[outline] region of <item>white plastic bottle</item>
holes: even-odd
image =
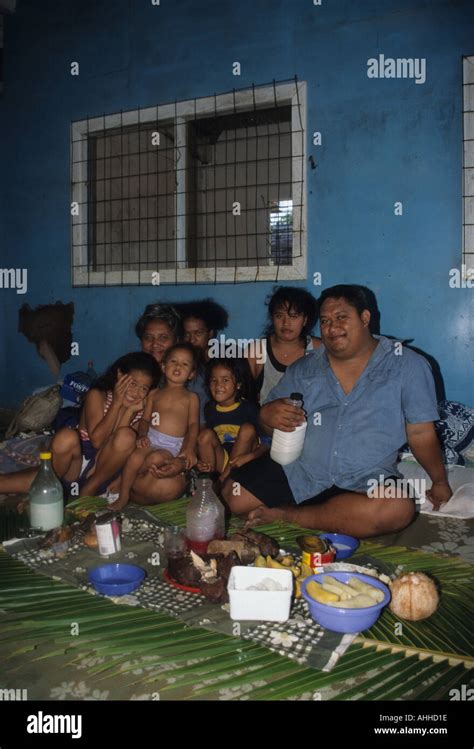
[[[186,513],[186,539],[188,548],[199,554],[206,553],[209,542],[214,539],[223,539],[225,535],[225,509],[212,489],[212,481],[208,475],[197,479],[197,488],[196,492],[190,501]]]
[[[278,429],[273,430],[272,442],[271,446],[270,455],[273,460],[281,465],[286,465],[298,459],[302,453],[307,426],[306,421],[291,432],[285,432]],[[301,393],[294,392],[286,400],[287,403],[301,409],[303,405],[303,397]]]
[[[63,488],[52,467],[50,452],[44,452],[40,454],[40,467],[36,476],[31,485],[29,493],[30,501],[30,519],[31,527],[47,531],[62,525],[64,518],[64,501]]]

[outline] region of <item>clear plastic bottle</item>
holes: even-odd
[[[204,476],[197,479],[197,489],[189,503],[186,513],[186,539],[188,548],[199,554],[206,553],[209,542],[214,539],[223,539],[225,535],[225,509],[212,489],[212,482],[209,476]]]
[[[30,501],[30,522],[32,527],[47,531],[62,525],[64,518],[64,501],[63,488],[59,480],[53,471],[50,452],[40,453],[40,467],[36,476],[31,485],[29,493]]]

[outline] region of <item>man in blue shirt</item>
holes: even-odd
[[[369,330],[370,315],[366,295],[359,286],[339,285],[324,291],[320,299],[320,324],[323,347],[292,364],[280,382],[270,393],[259,414],[262,426],[270,435],[274,428],[289,432],[303,422],[306,414],[308,424],[302,456],[283,468],[267,455],[234,470],[223,488],[223,496],[233,513],[247,514],[250,525],[285,519],[305,527],[365,537],[401,530],[413,520],[416,505],[401,481],[397,487],[396,479],[401,477],[396,467],[399,450],[407,441],[413,453],[432,480],[430,499],[437,508],[451,496],[440,449],[433,422],[438,419],[434,383],[429,366],[423,357],[382,336],[373,336]],[[285,402],[292,391],[302,393],[305,411]],[[389,489],[383,483],[390,478]]]

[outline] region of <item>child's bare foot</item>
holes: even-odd
[[[108,505],[108,509],[116,511],[120,511],[128,504],[129,500],[128,498],[123,498],[119,496],[119,498],[112,503]]]
[[[111,494],[119,493],[120,489],[121,481],[121,476],[119,476],[113,480],[108,486],[107,488],[107,492]]]

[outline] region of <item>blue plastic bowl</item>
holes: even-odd
[[[389,588],[377,579],[360,573],[332,572],[334,573],[322,573],[307,577],[302,585],[302,594],[308,604],[311,616],[319,624],[329,630],[341,633],[353,633],[362,632],[371,627],[378,619],[383,609],[389,602],[391,598]],[[306,589],[309,581],[314,580],[321,584],[328,575],[346,584],[350,578],[355,577],[384,591],[384,600],[369,607],[356,609],[349,609],[330,606],[317,602],[309,596]]]
[[[95,589],[102,594],[112,596],[121,596],[130,593],[138,588],[145,576],[145,570],[137,566],[133,565],[117,563],[112,563],[96,567],[89,571],[88,579]]]
[[[353,537],[344,534],[328,533],[324,533],[319,535],[320,537],[329,541],[333,545],[336,550],[336,560],[341,560],[350,557],[356,550],[360,544],[359,540]],[[339,548],[339,545],[346,546],[350,548]]]

